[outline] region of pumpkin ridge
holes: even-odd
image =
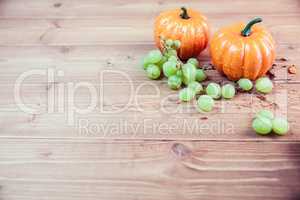
[[[226,46],[227,46],[229,42],[227,36],[228,38],[227,34],[225,34],[223,35],[224,39],[224,42],[222,43],[221,41],[221,48],[219,58],[220,56],[219,61],[221,64],[218,64],[221,71],[223,71],[224,64],[223,66],[222,62],[223,64],[223,57],[224,53],[226,50]]]
[[[190,30],[191,32],[192,40],[195,41],[196,39],[196,32],[195,28],[192,28],[196,26],[195,21],[190,22],[193,24],[191,24],[192,26]],[[191,50],[192,48],[193,55],[196,56],[195,54],[196,50],[195,51],[196,45],[193,41],[192,45]]]
[[[196,42],[197,40],[196,45],[196,49],[199,49],[204,48],[205,44],[208,44],[205,42],[205,38],[206,38],[203,32],[203,31],[199,25],[195,30],[196,38]]]
[[[269,66],[271,66],[272,62],[269,56],[268,55],[268,47],[265,46],[268,45],[264,43],[261,38],[257,41],[259,41],[258,44],[260,48],[260,51],[262,55],[262,66],[260,72],[258,76],[262,76],[263,75],[269,70],[268,67]],[[271,53],[270,51],[269,54]]]
[[[249,48],[248,51],[246,48],[245,60],[246,58],[245,69],[245,77],[248,78],[256,79],[258,75],[261,68],[261,55],[257,55],[260,53],[258,48],[256,45],[256,41],[255,41],[250,38],[247,41],[246,39],[246,44],[247,44]]]
[[[232,43],[235,45],[236,51],[233,53],[232,53],[230,65],[232,66],[232,70],[235,72],[234,77],[234,79],[239,79],[237,78],[243,75],[244,53],[244,50],[245,52],[244,45],[243,41],[241,41],[240,37],[236,37],[233,35]]]
[[[229,42],[227,47],[226,45],[226,50],[224,54],[223,53],[223,58],[224,68],[223,66],[224,73],[230,77],[230,79],[235,79],[242,74],[242,71],[238,69],[241,67],[241,64],[234,62],[238,59],[236,58],[241,56],[239,51],[232,51],[232,49],[233,47],[238,48],[238,38],[231,34],[230,33],[228,37],[232,37],[228,39]]]

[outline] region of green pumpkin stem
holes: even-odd
[[[248,23],[243,30],[242,29],[241,35],[245,37],[249,36],[251,33],[251,29],[254,24],[262,22],[262,18],[256,17],[258,18],[255,18]]]
[[[190,17],[187,12],[187,9],[185,7],[181,7],[182,13],[180,15],[181,18],[184,19],[189,19]]]

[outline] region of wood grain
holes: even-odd
[[[287,73],[288,66],[295,65],[298,70],[300,65],[300,45],[299,41],[300,27],[300,4],[298,0],[225,1],[219,0],[208,1],[122,0],[105,1],[101,0],[1,0],[0,8],[0,200],[54,200],[101,199],[110,200],[165,199],[169,200],[178,199],[194,200],[270,199],[295,200],[300,198],[299,152],[300,144],[299,122],[300,114],[299,73],[292,75]],[[208,17],[212,33],[223,26],[238,21],[247,21],[255,16],[261,16],[264,20],[263,24],[270,30],[277,43],[277,57],[273,71],[275,88],[271,94],[261,97],[257,93],[239,94],[231,101],[218,101],[213,113],[197,113],[194,104],[178,104],[177,91],[171,91],[166,84],[166,80],[149,81],[140,66],[140,61],[147,51],[154,48],[152,31],[154,18],[161,11],[183,5],[199,10]],[[291,131],[284,137],[260,137],[251,130],[251,121],[256,111],[263,108],[271,109],[278,115],[286,117],[291,125]],[[41,75],[30,76],[23,83],[20,94],[24,103],[39,112],[35,113],[24,112],[15,100],[14,88],[17,79],[24,73],[31,70],[52,71],[57,74],[53,80]],[[72,113],[73,106],[84,109],[90,104],[91,94],[84,86],[76,90],[73,104],[67,93],[69,83],[78,84],[87,82],[96,89],[96,108],[86,114]],[[219,82],[227,82],[225,78],[213,70],[207,70],[208,79]],[[209,53],[205,51],[199,57],[201,64],[207,66],[210,62]],[[54,107],[49,106],[51,94],[55,94]],[[100,74],[109,69],[118,73],[106,73],[102,80]],[[66,89],[63,94],[57,92],[62,88]],[[131,95],[136,101],[128,101]],[[125,107],[121,112],[114,112]],[[69,124],[70,119],[75,120]]]
[[[10,199],[21,197],[25,199],[36,199],[41,195],[48,195],[49,190],[56,193],[50,196],[51,199],[80,199],[84,196],[89,199],[105,198],[110,199],[116,199],[121,196],[125,199],[132,199],[141,195],[147,199],[163,198],[168,199],[195,199],[200,196],[206,199],[213,199],[218,198],[233,199],[237,198],[254,199],[260,198],[269,199],[298,198],[299,190],[299,143],[243,142],[238,145],[234,142],[185,142],[179,141],[169,142],[151,141],[147,142],[139,141],[121,141],[77,140],[71,139],[65,140],[25,139],[5,139],[1,147],[0,172],[3,198]],[[272,193],[263,192],[272,189]]]

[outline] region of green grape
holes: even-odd
[[[169,57],[168,60],[168,61],[177,62],[178,60],[176,56],[173,55]]]
[[[200,82],[204,81],[207,77],[203,69],[197,69],[196,72],[196,79],[199,83]]]
[[[173,41],[174,40],[168,39],[166,40],[166,44],[169,48],[170,47],[174,44]]]
[[[259,111],[256,115],[256,117],[260,117],[259,116],[267,118],[271,120],[275,117],[274,116],[272,112],[268,110],[263,110]]]
[[[196,94],[200,94],[203,90],[203,89],[202,85],[198,82],[194,81],[195,82],[192,82],[188,84],[188,88],[190,88],[195,91]]]
[[[255,84],[256,90],[262,93],[270,93],[272,91],[273,85],[272,81],[269,78],[265,77],[261,77],[263,78],[259,78],[256,82]]]
[[[181,45],[181,42],[178,40],[176,40],[172,43],[175,43],[172,45],[176,48],[174,49],[179,49]]]
[[[195,95],[195,91],[190,88],[186,88],[182,89],[179,93],[179,99],[182,101],[190,101],[194,98],[196,94]]]
[[[152,64],[148,66],[146,70],[148,78],[153,79],[157,79],[159,78],[161,74],[161,70],[160,69],[157,65]]]
[[[272,124],[273,128],[273,132],[279,135],[284,135],[288,132],[289,128],[289,125],[286,119],[280,118],[275,118],[274,120],[273,118]]]
[[[195,58],[192,58],[188,59],[187,63],[193,64],[197,69],[199,67],[199,63],[197,59]]]
[[[177,56],[177,51],[173,49],[169,49],[166,53],[165,55],[169,58],[169,57],[173,56]]]
[[[205,95],[203,95],[199,97],[197,101],[197,106],[199,111],[209,112],[213,109],[214,105],[214,100],[211,96]]]
[[[178,69],[177,68],[177,63],[172,61],[166,61],[168,62],[164,63],[163,68],[163,72],[166,77],[169,77],[176,74]]]
[[[223,98],[228,99],[232,99],[234,97],[236,90],[235,92],[235,88],[234,86],[230,84],[225,84],[227,85],[222,86],[222,94]]]
[[[221,96],[221,88],[219,84],[215,83],[209,83],[207,87],[206,88],[206,94],[210,96],[215,99],[219,99]]]
[[[196,80],[196,70],[195,66],[189,63],[187,63],[182,66],[183,82],[186,86],[187,85],[192,82]]]
[[[161,54],[160,50],[153,50],[149,52],[147,56],[147,58],[151,64],[155,64],[159,62],[162,58],[162,52]]]
[[[269,134],[272,130],[272,123],[270,119],[264,117],[258,116],[260,117],[255,118],[252,123],[252,127],[255,131],[257,134],[264,135]]]
[[[239,80],[238,83],[239,86],[242,90],[247,91],[251,90],[253,87],[253,82],[252,84],[251,80],[244,78],[243,78]]]
[[[178,76],[176,75],[172,75],[174,76],[170,76],[168,79],[168,85],[171,89],[175,89],[175,90],[180,88],[182,83],[182,79]]]
[[[179,69],[176,74],[178,76],[182,78],[183,74],[182,70],[180,69]]]
[[[157,66],[161,67],[159,68],[162,69],[164,63],[167,62],[168,59],[164,56],[163,56],[161,60],[157,63]]]
[[[151,64],[150,61],[147,56],[143,58],[142,61],[142,65],[144,70],[146,70],[149,65]]]

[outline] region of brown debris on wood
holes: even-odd
[[[264,101],[266,101],[266,97],[260,94],[256,94],[256,97],[261,100]]]
[[[203,120],[207,120],[209,118],[207,117],[202,117],[199,119]]]
[[[272,69],[267,72],[267,76],[272,80],[276,77],[275,74]]]
[[[214,70],[214,66],[210,63],[206,64],[203,64],[201,68],[204,70]]]
[[[294,65],[292,65],[288,67],[288,73],[291,74],[296,74],[297,72],[296,66]]]

